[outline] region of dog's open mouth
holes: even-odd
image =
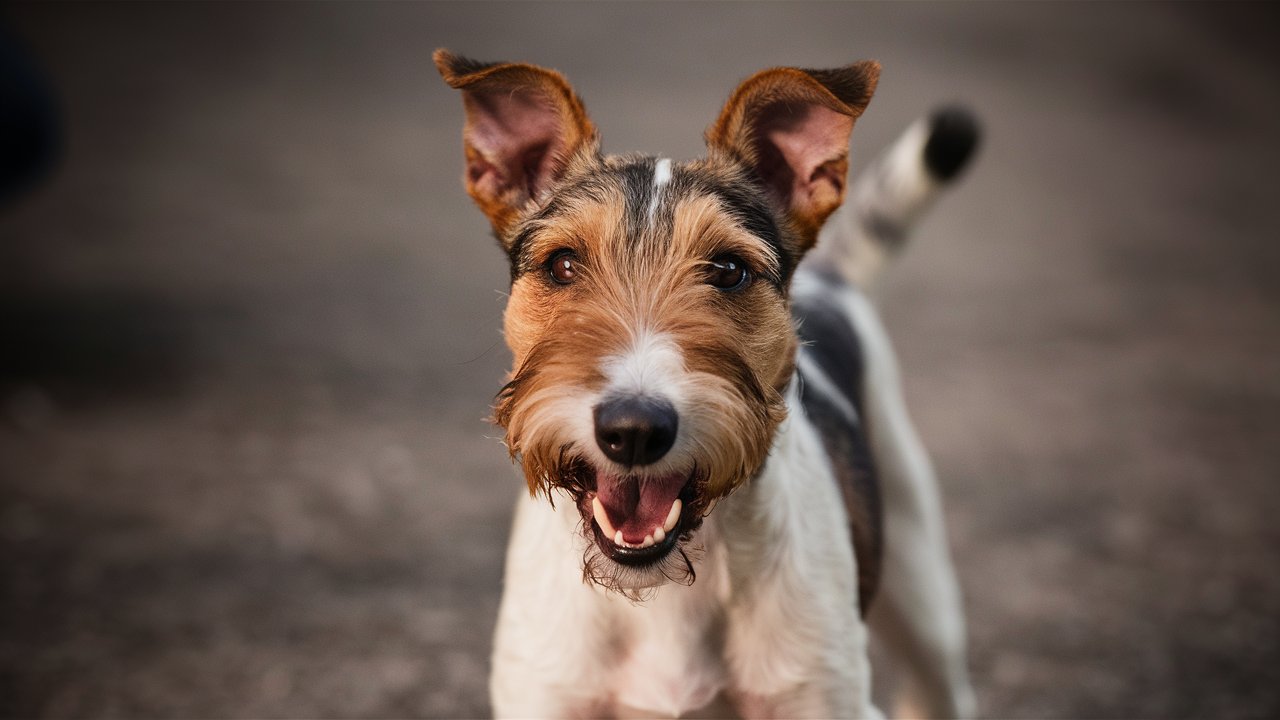
[[[583,496],[583,515],[590,513],[595,542],[607,557],[622,564],[636,566],[658,562],[674,548],[684,528],[683,518],[692,498],[693,484],[690,474],[682,473],[654,477],[618,476],[596,471],[596,490]]]

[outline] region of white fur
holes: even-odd
[[[662,191],[672,178],[672,159],[664,158],[657,161],[655,167],[652,194],[647,214],[649,223],[653,224],[657,209],[660,203]]]
[[[600,366],[607,379],[603,395],[618,394],[657,397],[666,397],[678,393],[685,380],[686,372],[681,351],[677,344],[666,334],[641,331],[632,345],[622,354],[605,358]]]

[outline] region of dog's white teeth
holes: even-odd
[[[605,535],[607,537],[615,534],[615,530],[608,517],[598,496],[593,498],[593,512],[595,520]],[[620,536],[620,532],[616,532],[616,536]]]
[[[647,548],[664,541],[679,521],[683,503],[678,499],[674,501],[666,519],[661,527],[657,527],[638,544],[629,543],[624,540],[622,531],[614,527],[610,521],[601,501],[598,496],[592,498],[592,507],[594,519],[606,537],[611,537],[616,545],[629,548]]]
[[[675,528],[680,516],[682,508],[682,502],[678,497],[673,503],[666,519],[662,527],[665,532],[670,532]]]

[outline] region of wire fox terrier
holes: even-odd
[[[433,58],[446,83],[464,93],[465,188],[486,216],[510,262],[511,286],[503,330],[515,363],[493,411],[530,490],[517,509],[507,559],[490,686],[495,714],[508,717],[622,716],[877,717],[871,698],[868,626],[903,670],[894,710],[910,715],[963,716],[973,712],[959,592],[950,562],[934,473],[906,413],[892,349],[864,292],[919,214],[966,162],[977,141],[976,123],[963,109],[945,109],[915,123],[853,187],[848,209],[826,222],[845,197],[849,136],[876,88],[880,66],[870,60],[831,70],[776,68],[757,73],[738,86],[706,133],[707,157],[691,161],[602,154],[596,129],[569,83],[555,71],[520,63],[480,63],[438,49]]]

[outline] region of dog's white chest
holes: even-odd
[[[724,597],[727,591],[723,565],[714,561],[700,565],[698,580],[691,586],[668,585],[661,588],[653,599],[641,605],[621,604],[617,607],[619,664],[612,676],[615,700],[624,714],[629,710],[651,716],[685,716],[711,703],[728,684],[728,671],[724,662]]]

